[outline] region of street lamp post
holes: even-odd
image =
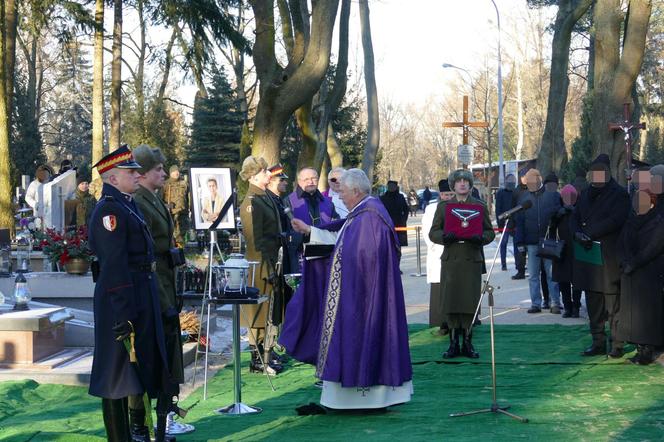
[[[499,187],[504,187],[504,167],[503,144],[503,108],[502,85],[502,74],[501,51],[501,37],[500,16],[498,8],[494,0],[491,1],[496,11],[498,32],[498,67],[497,71],[498,79],[498,130],[499,152]]]

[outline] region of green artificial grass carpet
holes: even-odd
[[[457,418],[448,417],[449,413],[487,408],[491,405],[491,372],[488,324],[475,329],[475,344],[482,357],[474,362],[464,357],[442,362],[441,354],[448,344],[447,337],[434,336],[431,329],[415,324],[409,328],[415,393],[411,402],[390,408],[386,413],[337,412],[312,416],[297,416],[294,407],[318,401],[321,391],[314,386],[314,368],[292,361],[285,372],[272,380],[277,391],[272,392],[264,376],[247,372],[248,354],[243,354],[242,402],[264,409],[259,415],[219,416],[213,411],[233,402],[232,365],[221,371],[208,383],[208,400],[202,401],[202,387],[180,404],[191,408],[185,421],[196,426],[196,432],[178,437],[178,441],[276,440],[281,441],[354,440],[390,441],[401,440],[587,440],[662,440],[664,433],[664,368],[656,364],[644,367],[602,357],[583,358],[578,354],[590,340],[585,326],[496,325],[496,344],[498,403],[511,405],[510,411],[529,419],[530,423],[521,423],[506,416],[491,413]],[[0,382],[0,441],[100,441],[105,439],[99,400],[88,396],[86,388],[38,384],[33,381]]]

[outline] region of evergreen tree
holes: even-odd
[[[580,135],[573,141],[571,157],[567,163],[562,165],[561,172],[563,180],[568,183],[572,183],[578,173],[587,171],[591,162],[592,146],[591,127],[592,105],[592,94],[588,93],[584,99],[583,111],[581,119]]]
[[[46,159],[43,148],[42,139],[36,119],[30,117],[29,103],[26,89],[22,78],[16,78],[16,92],[14,96],[14,115],[12,118],[12,140],[10,154],[11,180],[13,188],[20,184],[20,176],[26,174],[34,178],[36,169],[38,165],[45,163]]]
[[[201,98],[197,96],[194,106],[193,119],[190,145],[187,162],[191,167],[200,166],[214,167],[225,166],[235,166],[239,163],[240,145],[242,134],[243,116],[239,109],[239,103],[229,83],[223,70],[214,70],[208,98]]]

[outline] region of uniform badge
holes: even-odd
[[[115,230],[117,226],[117,221],[115,216],[113,215],[108,215],[103,217],[102,222],[103,220],[103,225],[106,230],[111,231],[111,232]]]
[[[252,211],[252,205],[248,205],[246,208],[246,211],[249,213],[253,212]]]

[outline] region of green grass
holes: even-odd
[[[418,440],[626,440],[662,440],[664,432],[664,368],[658,365],[643,367],[599,357],[583,358],[578,353],[589,341],[586,327],[570,326],[502,325],[496,327],[498,402],[511,404],[511,412],[528,418],[530,423],[521,423],[506,416],[491,413],[450,419],[448,413],[486,408],[491,404],[491,372],[488,327],[483,325],[476,330],[475,343],[482,357],[474,362],[462,357],[445,363],[440,356],[448,342],[446,338],[434,336],[427,327],[415,325],[410,327],[415,393],[410,403],[392,408],[385,414],[339,413],[299,417],[294,407],[319,400],[320,390],[314,387],[313,367],[291,362],[284,373],[273,379],[276,391],[272,392],[264,376],[248,373],[245,353],[243,372],[243,402],[263,408],[263,413],[249,416],[218,416],[213,410],[232,403],[232,366],[222,370],[209,383],[207,401],[202,401],[202,389],[198,389],[180,405],[191,408],[186,422],[196,425],[196,432],[177,438],[183,441],[279,440],[288,441],[339,440],[411,441]],[[88,441],[105,440],[99,400],[88,396],[85,388],[54,385],[39,385],[32,381],[0,382],[0,441]]]

